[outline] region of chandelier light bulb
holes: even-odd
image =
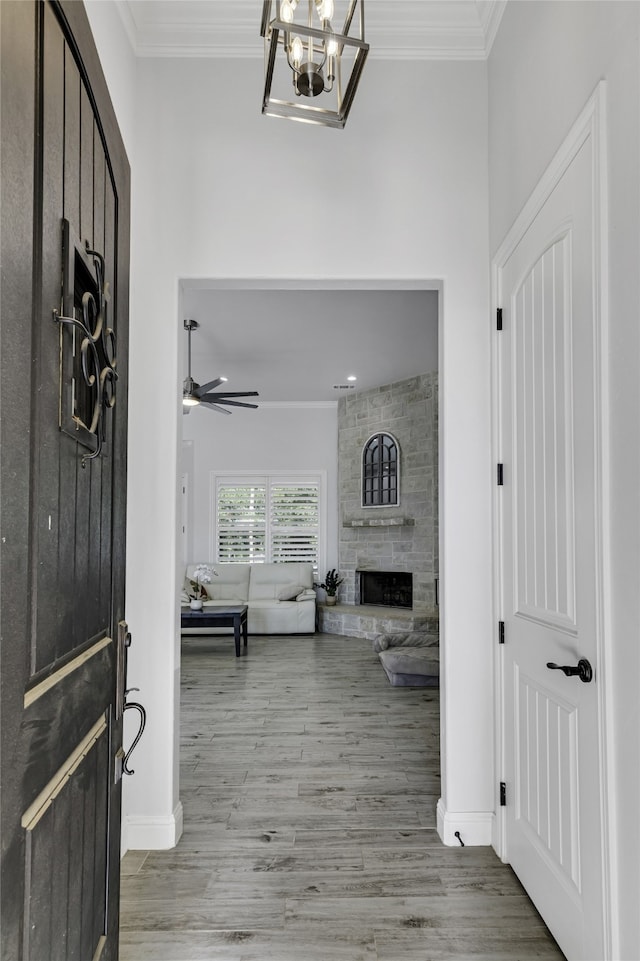
[[[326,53],[328,57],[335,57],[338,52],[338,42],[333,38],[327,41],[326,49]]]
[[[291,45],[291,57],[293,64],[297,67],[299,66],[302,60],[303,52],[303,45],[300,37],[297,36],[293,38]]]
[[[333,18],[334,12],[334,4],[333,0],[318,0],[317,4],[318,14],[321,20],[329,20]]]
[[[294,8],[292,4],[291,0],[282,0],[280,7],[280,16],[282,21],[286,23],[292,23],[294,18]]]

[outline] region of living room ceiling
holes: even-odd
[[[200,326],[192,335],[192,375],[201,384],[221,375],[227,377],[229,391],[259,390],[259,403],[313,403],[335,401],[352,393],[403,380],[438,368],[438,293],[434,290],[313,290],[249,289],[219,290],[186,286],[182,294],[183,317],[196,320]],[[184,362],[182,376],[186,376],[186,353],[187,333],[183,333]],[[350,375],[357,377],[356,382],[347,380]]]
[[[263,57],[263,41],[260,35],[262,0],[116,0],[121,17],[136,55],[146,57]],[[393,59],[485,59],[488,55],[507,0],[366,0],[366,37],[370,45],[370,57]]]

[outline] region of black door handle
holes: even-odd
[[[580,680],[585,683],[589,683],[593,678],[593,670],[589,661],[585,658],[581,658],[576,666],[565,665],[563,666],[551,662],[547,662],[547,668],[553,670],[561,670],[567,676],[579,676]]]

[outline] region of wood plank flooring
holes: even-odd
[[[368,640],[319,633],[315,636],[249,638],[249,656],[236,659],[230,638],[183,638],[181,791],[186,827],[179,845],[171,851],[129,852],[123,861],[120,961],[480,961],[560,961],[564,958],[511,870],[488,848],[442,846],[434,827],[439,787],[439,708],[437,691],[391,687]]]

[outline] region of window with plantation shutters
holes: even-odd
[[[220,484],[218,488],[217,507],[217,558],[220,563],[247,562],[256,563],[265,562],[267,518],[265,486]]]
[[[307,474],[298,476],[270,475],[243,477],[216,474],[212,488],[215,492],[215,531],[216,559],[222,563],[311,562],[318,571],[323,551],[321,540],[322,518],[322,474]]]
[[[270,489],[270,513],[271,561],[308,562],[317,563],[319,514],[318,509],[318,485],[310,483],[300,484],[274,484]]]

